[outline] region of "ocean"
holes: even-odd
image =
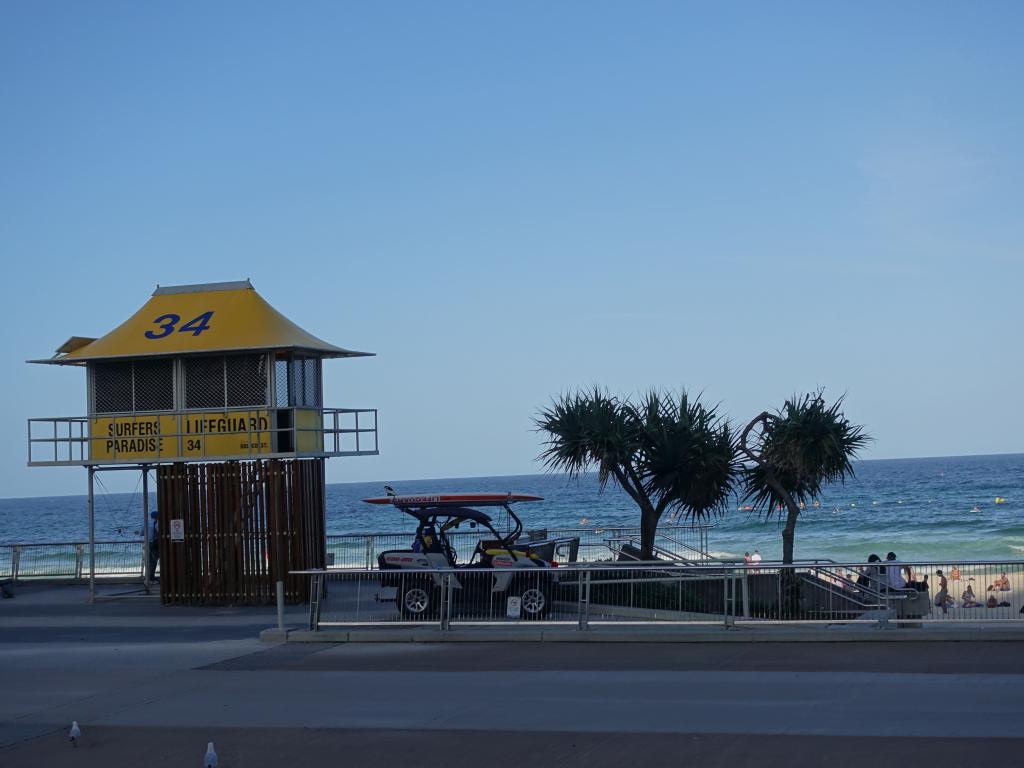
[[[1024,559],[1024,453],[1007,455],[859,461],[855,479],[824,492],[820,507],[805,509],[796,528],[796,558],[828,558],[838,561],[863,561],[868,554],[894,551],[904,560]],[[601,494],[594,474],[573,481],[561,475],[532,475],[389,482],[400,493],[515,491],[543,496],[545,501],[516,507],[527,528],[636,526],[640,515],[629,498],[611,485]],[[0,543],[83,541],[87,539],[86,496],[0,499]],[[327,489],[327,533],[413,531],[412,519],[391,508],[370,507],[360,501],[365,497],[383,495],[383,482],[332,484]],[[714,519],[708,546],[716,557],[737,557],[758,547],[765,559],[781,558],[781,522],[761,520],[742,510],[738,499],[722,517]],[[107,494],[101,490],[96,494],[97,540],[116,541],[140,537],[142,494]]]

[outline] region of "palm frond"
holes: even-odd
[[[818,497],[826,485],[843,482],[854,475],[853,461],[870,439],[861,426],[853,425],[842,412],[842,396],[829,407],[825,402],[822,391],[789,399],[779,411],[768,418],[759,439],[759,456],[778,482],[798,503],[808,504]],[[749,503],[769,518],[787,501],[768,481],[765,467],[755,463],[746,467],[743,474],[743,493]]]
[[[562,394],[534,419],[537,430],[548,435],[540,458],[549,471],[564,472],[574,478],[591,469],[597,469],[602,489],[616,468],[630,461],[635,449],[635,423],[631,410],[601,389],[594,387],[593,391]]]
[[[646,415],[639,469],[639,473],[648,494],[664,503],[665,508],[683,512],[686,516],[698,519],[724,512],[740,469],[736,456],[735,438],[728,423],[717,415],[716,409],[704,406],[699,400],[691,400],[684,390],[677,397],[651,390],[644,397],[642,408]]]

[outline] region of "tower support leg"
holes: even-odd
[[[88,496],[87,496],[89,535],[89,599],[90,603],[94,603],[96,598],[95,587],[95,516],[94,493],[94,482],[95,468],[91,466],[88,469]]]

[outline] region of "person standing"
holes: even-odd
[[[150,534],[148,560],[149,560],[149,576],[151,581],[156,579],[156,570],[159,560],[159,539],[158,541],[159,529],[158,521],[159,515],[159,511],[155,509],[150,514],[151,519],[150,528],[151,526]]]
[[[939,590],[935,598],[935,607],[941,607],[944,614],[948,614],[948,581],[942,570],[938,569],[935,575],[939,577]]]
[[[751,565],[757,566],[761,563],[762,557],[758,549],[755,549],[751,557]]]

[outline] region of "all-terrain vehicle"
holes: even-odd
[[[368,503],[392,505],[416,519],[417,525],[411,549],[383,551],[377,558],[381,573],[382,600],[394,599],[403,618],[414,620],[434,619],[439,615],[445,574],[436,569],[466,570],[452,574],[451,609],[453,614],[470,614],[484,618],[504,617],[511,608],[524,619],[541,619],[550,613],[557,581],[555,551],[565,552],[569,561],[575,560],[579,538],[549,539],[541,535],[522,540],[523,524],[510,506],[515,502],[540,501],[541,497],[510,493],[497,494],[392,495],[364,500]],[[471,529],[483,528],[481,536],[462,530],[457,538],[467,539],[474,547],[471,556],[461,564],[452,538],[457,528],[464,525]],[[509,533],[501,534],[496,530],[491,516],[472,507],[501,507],[508,516]],[[479,569],[496,569],[492,575]],[[518,598],[518,604],[508,598]]]

